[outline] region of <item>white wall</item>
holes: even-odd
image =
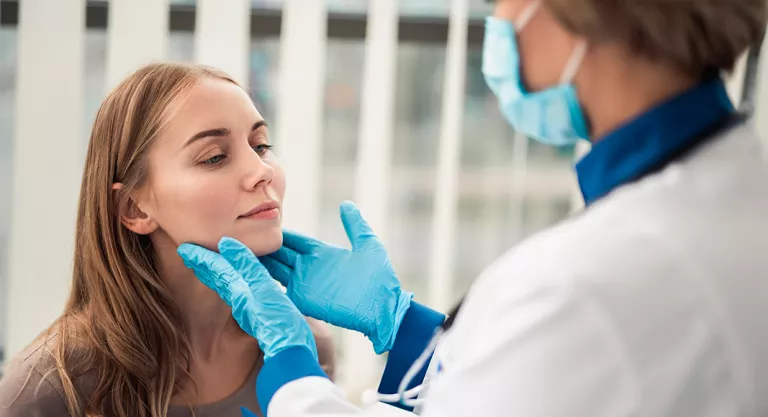
[[[757,90],[755,97],[756,101],[755,112],[753,120],[758,131],[761,135],[763,139],[768,140],[768,117],[765,116],[768,114],[768,39],[763,44],[761,52],[761,64],[758,71]]]
[[[82,108],[83,38],[85,13],[84,0],[39,0],[21,2],[18,29],[18,69],[14,142],[14,161],[8,284],[8,323],[7,346],[9,354],[17,352],[56,318],[63,308],[71,276],[76,205],[82,161],[80,156]]]
[[[11,139],[13,130],[14,106],[10,84],[7,89],[0,90],[0,196],[9,196],[11,191],[12,162]],[[10,213],[11,205],[10,198],[0,198],[0,351],[5,346],[7,327],[7,314],[8,306],[6,302],[7,292],[7,269],[8,239],[10,230]],[[0,54],[0,73],[9,74],[16,65],[16,34],[14,30],[0,28],[0,51],[4,51],[6,55]],[[15,84],[15,78],[8,77],[6,82]]]

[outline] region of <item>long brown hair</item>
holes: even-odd
[[[86,157],[79,202],[72,288],[63,316],[44,334],[55,334],[55,347],[52,353],[56,363],[56,371],[63,385],[68,410],[72,416],[165,417],[174,391],[189,380],[190,345],[184,329],[180,311],[158,274],[149,237],[133,233],[121,224],[120,215],[126,208],[132,191],[145,184],[148,177],[147,153],[169,116],[169,107],[186,93],[200,78],[213,78],[235,83],[230,77],[214,69],[198,66],[165,63],[146,66],[131,75],[112,91],[101,106],[95,120]],[[98,373],[95,388],[87,398],[81,398],[75,379],[89,371]],[[111,190],[115,181],[124,184],[120,190]]]

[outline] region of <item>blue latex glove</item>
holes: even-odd
[[[291,232],[284,232],[284,246],[276,253],[261,257],[262,262],[274,277],[287,288],[287,294],[303,314],[340,327],[361,332],[370,339],[377,354],[387,352],[392,348],[397,331],[413,297],[412,293],[402,291],[385,249],[353,203],[345,202],[340,206],[341,218],[352,247],[351,251]]]
[[[292,347],[304,347],[309,349],[317,359],[317,350],[314,337],[307,321],[274,280],[250,249],[235,239],[224,237],[218,244],[219,253],[188,243],[182,244],[177,251],[187,267],[191,268],[200,281],[213,290],[231,307],[233,316],[243,330],[258,340],[260,346],[265,355],[265,361],[282,351]]]

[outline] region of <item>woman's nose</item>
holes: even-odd
[[[248,157],[243,158],[244,164],[243,187],[247,190],[252,190],[263,185],[267,185],[271,182],[274,175],[274,168],[264,161],[261,155],[252,149],[249,148],[249,152]]]

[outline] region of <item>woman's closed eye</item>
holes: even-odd
[[[222,154],[218,154],[211,157],[200,162],[201,164],[206,165],[217,165],[221,164],[226,160],[227,156],[228,155]]]
[[[261,156],[263,156],[270,151],[273,147],[272,145],[266,144],[259,144],[254,146],[253,147],[254,151]]]
[[[226,161],[229,157],[230,150],[228,146],[220,146],[210,146],[205,149],[200,153],[196,159],[198,165],[201,165],[209,167],[222,164]]]
[[[224,153],[218,153],[201,161],[200,164],[209,166],[222,164],[228,159],[228,155]],[[259,144],[251,147],[259,156],[265,156],[273,147],[272,145],[264,144]]]

